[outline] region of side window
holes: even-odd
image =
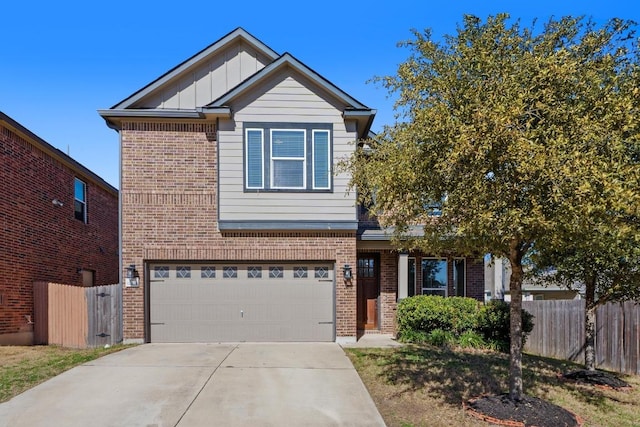
[[[453,262],[453,281],[454,291],[456,296],[466,296],[466,287],[465,262],[465,258],[456,258]]]
[[[408,257],[408,271],[407,296],[410,297],[415,295],[416,275],[416,258],[412,257]]]
[[[87,222],[87,216],[86,193],[86,184],[82,181],[75,177],[74,186],[74,213],[75,219],[79,220],[85,223]]]

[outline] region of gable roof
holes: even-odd
[[[343,112],[343,118],[357,121],[358,135],[361,139],[368,137],[376,111],[364,105],[294,57],[289,52],[279,55],[266,45],[243,29],[237,28],[209,46],[175,67],[157,79],[107,110],[98,110],[99,114],[104,118],[108,126],[118,130],[117,122],[125,117],[142,117],[186,119],[204,119],[208,117],[231,117],[232,113],[229,103],[236,98],[252,88],[258,85],[270,76],[286,67],[290,67],[307,78],[328,94],[347,106]],[[244,40],[272,61],[268,64],[210,103],[203,107],[188,109],[134,108],[135,104],[144,97],[168,83],[169,81],[195,67],[200,63],[238,40]]]
[[[211,103],[206,107],[223,107],[231,100],[257,84],[272,75],[285,66],[291,67],[305,76],[347,105],[351,105],[353,109],[362,109],[366,110],[370,109],[352,97],[316,72],[288,53],[284,54],[268,65],[251,76]]]
[[[93,182],[116,196],[118,195],[118,190],[96,174],[60,150],[56,148],[4,113],[0,110],[0,124],[6,127],[28,141],[42,151],[84,177],[93,181]]]
[[[239,38],[245,41],[269,58],[275,60],[279,55],[269,47],[242,28],[238,27],[220,39],[173,68],[158,78],[128,97],[111,107],[111,109],[125,109],[132,106],[136,102],[173,78],[181,74],[204,59],[223,49],[231,43],[236,41]]]
[[[202,112],[212,111],[218,111],[229,107],[229,102],[258,85],[266,79],[273,75],[283,68],[288,66],[300,73],[341,102],[348,106],[343,112],[343,117],[358,121],[358,132],[360,137],[363,138],[368,136],[376,111],[363,104],[342,90],[325,78],[287,52],[242,82],[214,101],[202,108]]]

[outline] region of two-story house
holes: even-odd
[[[118,283],[118,191],[94,173],[64,153],[52,146],[6,114],[0,112],[0,153],[2,164],[0,168],[0,181],[4,183],[3,196],[0,200],[0,221],[2,232],[2,241],[0,245],[0,345],[33,345],[34,302],[33,295],[33,282],[41,281],[83,286]]]
[[[109,109],[98,111],[108,125],[119,132],[121,153],[121,217],[122,265],[127,267],[124,292],[124,333],[127,341],[149,342],[288,341],[355,341],[359,331],[393,332],[397,298],[416,293],[465,294],[483,299],[483,262],[393,252],[385,232],[361,226],[355,192],[348,192],[349,176],[336,170],[337,162],[353,153],[357,140],[367,137],[376,113],[288,53],[279,54],[244,30],[238,28]]]

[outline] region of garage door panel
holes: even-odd
[[[151,342],[281,341],[334,341],[334,301],[333,264],[275,263],[235,265],[228,263],[206,264],[165,263],[151,264],[150,300]],[[154,274],[159,269],[163,277],[154,279]]]

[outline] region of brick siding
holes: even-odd
[[[141,284],[145,279],[144,264],[153,261],[187,260],[194,261],[231,260],[235,261],[298,260],[335,262],[339,269],[344,264],[356,265],[356,232],[220,232],[217,227],[217,150],[215,138],[215,124],[189,124],[124,122],[121,131],[123,170],[121,195],[123,211],[123,265],[136,264],[140,273]],[[336,290],[336,336],[356,336],[356,319],[355,284],[344,283],[338,271]],[[139,288],[125,288],[123,296],[124,313],[124,337],[128,340],[144,340],[144,285]]]
[[[3,241],[0,247],[0,343],[3,335],[32,331],[32,326],[27,319],[33,320],[33,281],[43,281],[82,286],[82,277],[78,269],[94,270],[95,284],[110,284],[118,282],[118,207],[117,194],[93,182],[90,177],[84,176],[56,159],[40,148],[40,144],[23,138],[12,129],[0,124],[0,150],[2,161],[0,180],[4,183],[3,196],[0,200],[0,217]],[[88,218],[87,224],[74,218],[74,177],[85,181]],[[61,201],[64,206],[57,206],[52,203],[53,199]]]
[[[378,253],[380,257],[379,279],[380,289],[380,294],[378,306],[380,311],[380,323],[378,332],[394,334],[396,330],[396,322],[398,278],[398,252],[391,250],[367,250],[366,253]],[[484,302],[484,261],[473,258],[466,258],[466,296]],[[428,258],[424,254],[413,252],[409,256],[416,259],[416,295],[421,294],[422,272],[420,267],[422,258]],[[453,258],[447,258],[448,296],[454,295],[453,280]]]

